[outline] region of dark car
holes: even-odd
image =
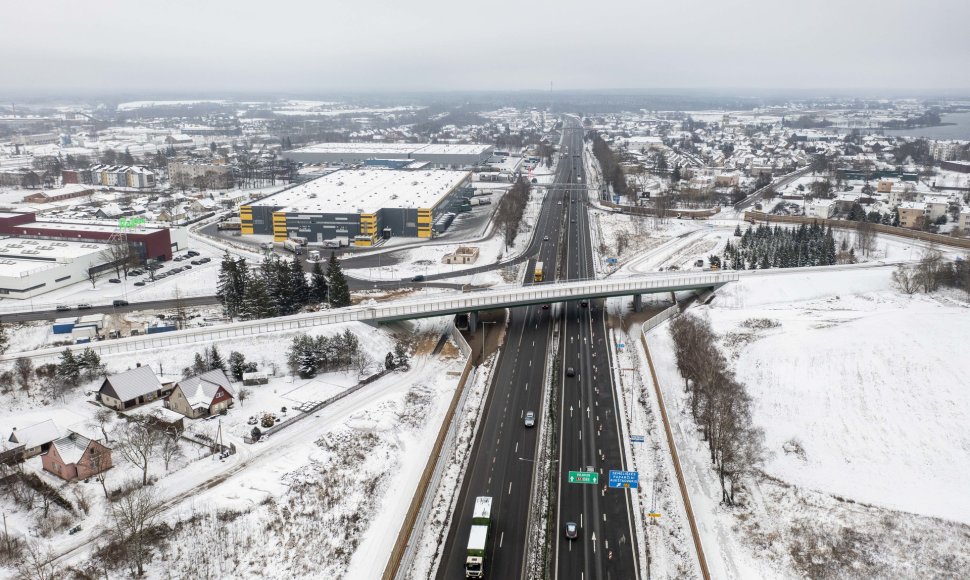
[[[199,260],[192,260],[190,263],[190,264],[195,265],[202,265],[200,264],[204,263]]]
[[[548,309],[550,308],[550,304],[546,303],[541,306],[542,309]]]
[[[136,286],[145,286],[147,282],[143,281],[138,281],[133,284]]]
[[[121,280],[117,278],[112,278],[108,280],[110,284],[111,283],[121,283]]]
[[[189,251],[185,254],[189,257],[195,257],[200,255],[199,252],[195,251]]]
[[[187,270],[192,269],[193,266],[191,265],[186,265],[182,267],[182,269]]]
[[[144,273],[142,270],[138,269],[134,269],[130,271],[129,272],[129,276],[138,276],[143,274]]]
[[[574,377],[575,375],[575,371],[573,367],[567,367],[566,374],[569,377]]]
[[[414,276],[411,280],[413,282],[421,282],[425,281],[426,277],[423,275],[418,275]]]
[[[180,256],[173,258],[173,261],[176,262],[180,262],[184,260],[184,258]]]
[[[201,258],[200,261],[202,263],[207,263],[211,261],[211,258],[205,257],[206,258]]]
[[[578,525],[574,522],[567,522],[565,525],[565,537],[570,540],[578,538]]]
[[[117,299],[112,302],[114,307],[125,306],[129,305],[129,303],[127,300]]]
[[[576,223],[576,220],[575,219],[571,219],[571,223]]]
[[[588,301],[586,300],[581,300],[580,302],[580,306],[583,307],[588,307]]]

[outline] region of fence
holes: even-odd
[[[875,232],[887,234],[920,241],[930,242],[953,247],[970,249],[970,239],[950,236],[875,223],[870,224]],[[814,218],[802,216],[793,216],[773,215],[757,211],[749,211],[744,214],[744,219],[749,222],[803,224],[810,225],[814,223],[824,226],[830,226],[837,229],[856,229],[860,222],[822,218]]]
[[[712,272],[700,274],[652,274],[619,279],[595,280],[542,284],[524,287],[512,286],[478,292],[442,294],[370,305],[362,305],[313,313],[305,313],[265,320],[245,321],[209,327],[169,332],[162,335],[148,335],[18,353],[11,353],[0,356],[0,361],[8,361],[23,357],[38,359],[55,358],[66,348],[77,351],[90,348],[100,355],[127,353],[230,339],[241,339],[258,334],[298,330],[344,322],[379,322],[437,316],[583,298],[596,298],[714,287],[738,280],[737,272]]]
[[[472,366],[472,358],[468,358],[446,415],[447,420],[443,422],[423,472],[413,496],[383,574],[383,580],[390,580],[404,577],[417,548],[416,541],[421,535],[415,535],[413,531],[423,529],[431,504],[454,443],[459,425],[458,416],[464,406],[468,390],[465,388],[469,380],[473,381],[476,367]]]

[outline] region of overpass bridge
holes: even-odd
[[[240,322],[68,346],[72,350],[92,349],[100,355],[127,353],[231,339],[243,339],[260,334],[291,331],[347,322],[377,323],[461,314],[470,314],[472,329],[476,312],[529,305],[624,296],[633,296],[635,308],[640,304],[640,295],[690,290],[714,289],[739,279],[736,271],[694,273],[659,273],[620,278],[543,283],[526,286],[511,286],[471,292],[439,294],[378,303],[372,302],[344,308],[265,319]],[[53,360],[60,356],[65,346],[1,355],[0,361],[11,361],[22,357]]]

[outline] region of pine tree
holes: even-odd
[[[310,298],[315,303],[321,303],[326,301],[327,297],[327,281],[320,262],[318,261],[314,263],[311,275]]]
[[[231,377],[235,380],[238,381],[242,380],[244,371],[246,373],[246,363],[245,356],[237,351],[232,351],[229,356],[228,361],[229,369]]]
[[[834,265],[836,262],[836,248],[831,226],[829,226],[824,239],[824,261],[820,262],[824,265]]]
[[[216,346],[212,345],[208,350],[207,356],[208,360],[208,370],[215,370],[217,369],[225,371],[226,369],[226,364]]]
[[[275,302],[277,306],[277,315],[284,316],[292,314],[298,310],[299,306],[296,299],[290,267],[285,260],[275,260],[273,267],[273,275],[275,282],[273,285],[275,289]]]
[[[65,348],[61,355],[59,363],[56,370],[57,376],[63,380],[68,384],[75,386],[79,383],[81,367],[79,362],[70,349]]]
[[[246,320],[252,320],[270,317],[275,314],[275,309],[270,296],[267,290],[267,286],[261,276],[257,274],[247,278],[245,295],[241,305],[239,315]]]
[[[84,349],[80,358],[80,362],[81,366],[84,370],[85,378],[89,380],[93,379],[104,371],[100,357],[94,350],[89,347]]]
[[[9,346],[10,339],[7,333],[6,326],[0,322],[0,356],[7,351],[10,345]]]
[[[395,359],[395,367],[401,367],[399,368],[409,369],[410,363],[408,352],[404,344],[400,341],[395,344],[394,351]]]
[[[343,307],[351,305],[349,287],[335,254],[332,252],[328,263],[327,274],[328,284],[330,288],[330,304],[334,307]]]
[[[736,237],[740,237],[743,235],[740,226],[740,224],[738,224],[734,232],[734,236]]]
[[[227,317],[233,317],[238,316],[244,294],[246,268],[245,259],[234,260],[226,250],[221,264],[217,292],[217,296]]]
[[[395,366],[395,358],[393,352],[387,352],[385,359],[385,368],[388,370],[394,370]]]
[[[310,302],[310,289],[303,266],[298,260],[294,259],[289,263],[289,271],[291,290],[292,295],[296,306],[295,310],[298,310]]]

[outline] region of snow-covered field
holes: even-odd
[[[734,370],[753,398],[753,423],[764,429],[768,458],[764,466],[765,479],[751,486],[746,504],[732,509],[719,504],[720,490],[705,446],[685,409],[687,404],[666,323],[650,333],[650,346],[670,415],[712,574],[718,578],[826,577],[825,569],[812,558],[856,570],[851,577],[879,577],[889,572],[906,577],[950,577],[970,562],[970,498],[965,489],[970,475],[970,394],[963,386],[970,367],[964,354],[970,347],[970,314],[965,295],[949,294],[903,296],[891,288],[889,267],[751,276],[722,289],[711,305],[692,309],[695,314],[709,317]],[[772,320],[759,331],[749,320]]]

